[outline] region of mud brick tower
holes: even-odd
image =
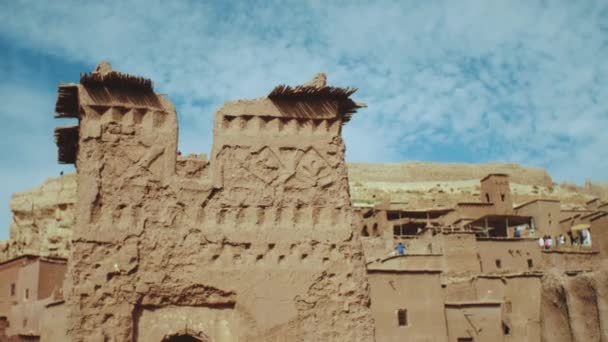
[[[213,150],[209,162],[205,158],[177,156],[177,118],[174,106],[161,95],[155,94],[150,80],[119,73],[103,62],[94,73],[83,74],[79,84],[60,84],[56,108],[57,117],[78,118],[79,125],[59,128],[55,131],[60,163],[76,163],[78,191],[75,228],[68,275],[66,301],[69,308],[69,336],[75,341],[173,341],[188,338],[192,341],[373,341],[374,329],[369,307],[369,292],[361,244],[352,227],[352,216],[341,129],[359,106],[349,98],[355,89],[328,87],[322,74],[309,84],[295,87],[278,86],[265,98],[228,102],[215,113]]]

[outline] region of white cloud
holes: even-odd
[[[184,152],[208,152],[211,144],[211,114],[227,99],[264,96],[276,83],[298,84],[321,70],[326,71],[332,84],[357,86],[360,90],[355,97],[370,104],[345,129],[349,160],[402,160],[416,157],[431,160],[445,148],[473,155],[476,161],[505,160],[549,168],[554,178],[582,181],[586,178],[608,179],[606,137],[608,112],[603,102],[608,96],[608,6],[605,2],[511,1],[448,1],[308,2],[274,3],[252,6],[250,2],[206,4],[199,2],[139,2],[20,1],[9,4],[0,14],[0,33],[10,44],[92,67],[98,60],[109,59],[116,69],[153,78],[158,90],[177,102],[180,118],[180,144]],[[6,84],[0,83],[2,92],[10,92]]]

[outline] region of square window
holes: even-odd
[[[407,310],[403,309],[401,309],[397,311],[398,317],[398,322],[399,326],[408,326]]]
[[[500,259],[496,259],[495,262],[497,268],[501,268],[502,266],[501,261]]]
[[[528,268],[533,268],[533,260],[531,259],[527,259]]]

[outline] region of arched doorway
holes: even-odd
[[[190,335],[184,334],[185,335],[180,334],[178,335],[168,336],[163,339],[162,342],[203,342],[203,340],[197,338]]]
[[[205,334],[193,332],[193,330],[185,329],[181,331],[173,334],[167,335],[163,338],[161,342],[212,342]]]

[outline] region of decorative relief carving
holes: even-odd
[[[238,188],[253,189],[266,186],[280,187],[282,185],[289,189],[308,189],[316,186],[327,187],[336,181],[336,171],[326,159],[314,148],[309,148],[305,151],[293,148],[281,148],[277,154],[271,147],[265,146],[259,150],[251,152],[249,148],[241,147],[225,147],[223,151],[218,154],[218,158],[223,159],[222,173],[224,177],[224,188]]]
[[[341,121],[334,119],[318,119],[298,118],[246,115],[240,116],[224,115],[222,119],[222,127],[226,132],[235,133],[270,134],[270,133],[293,134],[309,135],[314,134],[338,134],[341,126]]]

